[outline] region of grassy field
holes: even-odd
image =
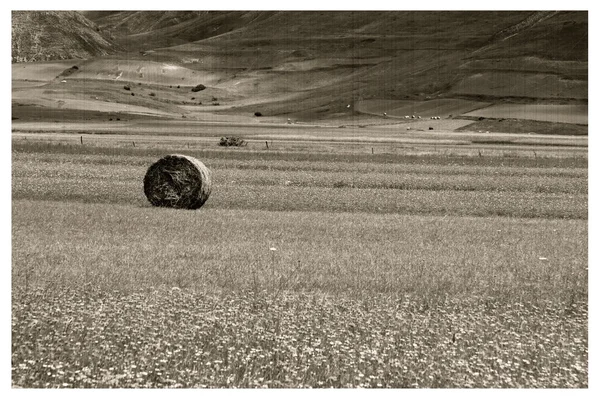
[[[399,100],[395,101],[375,100],[365,100],[356,104],[356,109],[361,112],[381,115],[382,112],[386,112],[391,116],[402,118],[408,116],[417,115],[423,118],[428,119],[435,116],[440,116],[444,118],[451,114],[456,115],[467,114],[473,110],[485,107],[491,105],[488,103],[451,98],[449,99],[438,99],[423,101],[419,101]]]
[[[445,155],[375,154],[329,151],[306,152],[204,148],[188,149],[183,141],[171,141],[167,149],[199,157],[213,172],[214,190],[205,206],[197,211],[152,208],[143,195],[142,182],[147,167],[168,150],[164,147],[122,147],[117,140],[87,146],[13,140],[12,207],[12,384],[21,387],[588,387],[587,154],[576,153],[566,157],[450,157]]]

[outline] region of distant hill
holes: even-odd
[[[68,80],[85,82],[84,86],[89,92],[91,82],[123,81],[143,87],[151,87],[156,96],[127,95],[128,102],[144,100],[143,106],[168,111],[177,105],[179,113],[191,116],[209,112],[251,115],[259,111],[263,116],[304,120],[347,118],[366,110],[375,115],[399,113],[409,115],[425,108],[435,115],[463,113],[472,105],[513,104],[588,105],[588,13],[584,11],[346,11],[83,11],[58,13],[49,12],[13,13],[13,59],[29,61],[56,58],[89,58],[88,62],[76,64],[81,68]],[[207,87],[200,94],[190,95],[190,89],[200,84]],[[33,73],[29,70],[12,71],[15,77]],[[71,90],[68,84],[59,90]]]
[[[121,46],[131,51],[147,50],[162,47],[168,47],[198,41],[233,31],[242,30],[252,26],[258,22],[268,18],[276,12],[264,11],[82,11],[84,15],[115,37]]]
[[[223,74],[221,85],[239,94],[262,98],[274,97],[272,101],[261,101],[262,110],[270,114],[299,114],[310,119],[334,113],[343,113],[347,104],[366,99],[420,100],[442,97],[460,97],[472,100],[496,102],[513,99],[521,102],[558,101],[567,102],[587,99],[588,24],[587,12],[507,11],[466,12],[460,11],[425,12],[217,12],[198,14],[187,20],[161,19],[168,22],[157,31],[142,32],[127,36],[131,44],[142,37],[146,48],[156,41],[154,59],[176,61],[187,68]],[[185,38],[193,41],[176,45],[176,39]],[[281,95],[294,93],[287,100]]]
[[[89,58],[114,53],[120,49],[116,44],[102,35],[96,25],[78,12],[72,11],[12,11],[12,62],[24,62]]]

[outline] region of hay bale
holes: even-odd
[[[198,209],[206,202],[211,192],[212,185],[210,172],[204,164],[195,158],[185,155],[173,154],[164,157],[150,166],[144,178],[144,192],[147,198],[153,206],[189,209]]]

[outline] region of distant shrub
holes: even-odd
[[[132,91],[131,96],[135,96],[135,95]]]
[[[180,85],[177,85],[177,88],[180,88]]]
[[[131,89],[132,88],[128,85],[126,85],[122,88],[124,88],[124,90],[130,91]]]
[[[212,105],[214,106],[218,106],[221,104],[218,102],[213,102]]]
[[[154,97],[157,95],[153,92],[152,91],[149,95],[149,96]]]
[[[219,100],[217,98],[213,96],[211,100],[211,101],[215,102]]]
[[[190,90],[193,92],[198,92],[206,89],[206,86],[202,84],[199,84]]]
[[[262,115],[262,113],[260,112],[256,112],[253,114],[257,117],[261,117]]]
[[[291,54],[293,57],[304,58],[310,57],[310,53],[308,51],[304,50],[296,50],[291,53]]]
[[[62,73],[57,76],[57,78],[61,77],[65,77],[69,76],[78,71],[79,67],[75,65],[63,71]]]
[[[220,146],[231,147],[231,146],[238,147],[243,147],[247,145],[246,141],[239,137],[222,137],[220,140],[219,144]]]

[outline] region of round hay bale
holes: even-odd
[[[147,198],[153,206],[187,209],[198,209],[206,202],[211,192],[212,185],[210,172],[204,164],[195,158],[186,155],[172,154],[164,157],[150,166],[144,178],[144,192]]]

